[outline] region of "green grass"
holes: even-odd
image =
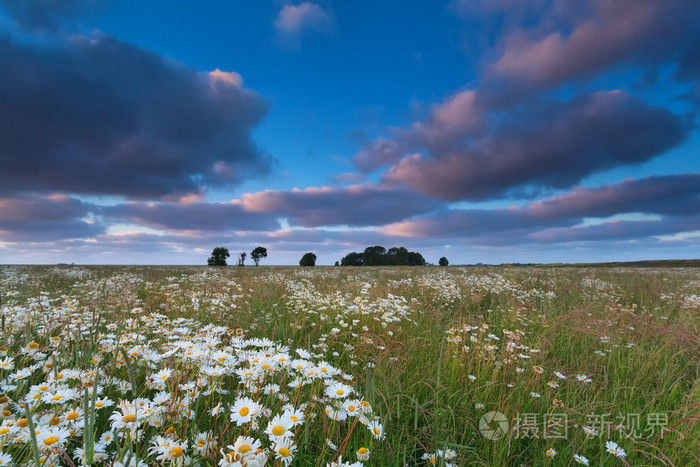
[[[246,337],[267,339],[311,352],[353,377],[354,389],[370,403],[384,427],[385,439],[375,440],[363,427],[333,422],[322,416],[307,423],[295,439],[299,447],[294,465],[323,465],[337,458],[325,438],[346,449],[343,458],[352,461],[361,445],[372,451],[367,465],[427,464],[422,455],[446,448],[456,451],[455,465],[573,465],[573,454],[584,455],[592,465],[700,465],[700,361],[700,314],[695,296],[700,295],[700,270],[691,268],[519,267],[420,268],[178,267],[104,267],[71,268],[27,267],[4,268],[0,276],[4,306],[36,309],[39,317],[72,297],[83,315],[99,317],[91,334],[64,338],[65,346],[52,347],[38,317],[28,326],[3,329],[3,345],[19,364],[22,349],[33,340],[66,367],[91,368],[90,358],[99,355],[103,369],[113,365],[111,375],[135,381],[137,397],[153,397],[156,391],[144,385],[150,371],[135,362],[131,376],[117,348],[97,350],[97,336],[111,322],[123,333],[126,319],[160,312],[171,322],[185,317],[244,331]],[[213,430],[225,448],[240,433],[227,426],[227,418],[207,417],[206,410],[217,403],[232,404],[234,394],[199,399],[194,420],[171,419],[179,440],[190,440],[200,431]],[[536,419],[538,437],[524,437],[513,431],[497,441],[484,438],[479,430],[479,419],[490,410],[504,413],[512,427],[518,418]],[[542,435],[545,417],[566,417],[567,436],[548,439]],[[5,443],[1,451],[13,453],[17,462],[31,460],[31,448]],[[5,395],[15,402],[44,376],[35,373],[27,383]],[[608,439],[617,442],[628,454],[621,460],[604,450]],[[173,371],[184,379],[198,370],[183,364]],[[97,436],[108,428],[107,416],[97,415]],[[83,443],[77,436],[66,446],[69,453]],[[588,437],[580,425],[595,427],[600,434]],[[149,339],[156,339],[155,328],[143,328]],[[554,459],[544,455],[549,447],[557,450]],[[577,375],[589,376],[591,383],[578,382]],[[281,405],[268,398],[265,403],[276,409]],[[108,391],[114,399],[132,397]],[[139,454],[144,457],[148,447],[138,446]],[[652,424],[660,416],[664,428]],[[204,465],[215,460],[196,457]],[[152,427],[148,437],[161,432]],[[592,426],[603,420],[611,425]],[[555,370],[568,378],[554,376]]]

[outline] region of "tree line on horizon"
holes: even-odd
[[[366,247],[363,253],[353,252],[344,256],[339,264],[336,260],[335,266],[354,266],[424,266],[428,263],[419,252],[412,252],[403,247],[393,247],[387,250],[382,246],[377,246]],[[229,250],[224,247],[215,247],[207,261],[208,266],[227,266],[227,259],[231,256]],[[267,249],[259,245],[249,254],[257,267],[260,260],[267,257]],[[314,253],[308,252],[303,255],[299,263],[300,266],[315,266],[317,257]],[[238,266],[244,266],[247,253],[242,251],[238,256]],[[447,266],[450,262],[443,256],[439,261],[439,266]]]
[[[403,247],[393,247],[387,250],[382,246],[372,246],[366,248],[363,253],[354,252],[350,253],[343,257],[340,263],[341,266],[369,266],[396,265],[423,266],[427,264],[423,256],[417,252],[412,252]]]

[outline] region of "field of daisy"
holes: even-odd
[[[700,465],[700,269],[692,268],[459,267],[387,268],[314,267],[54,267],[0,266],[0,309],[2,313],[0,355],[0,466],[106,465],[111,466],[181,465],[257,466],[398,465]]]

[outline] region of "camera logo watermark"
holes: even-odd
[[[495,411],[491,411],[482,416],[479,422],[479,429],[481,433],[486,439],[493,440],[498,440],[505,436],[509,428],[509,424],[507,418],[503,413]]]

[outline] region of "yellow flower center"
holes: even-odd
[[[42,391],[45,391],[49,389],[49,386],[43,385],[38,388]]]
[[[29,347],[33,349],[37,348],[38,347],[38,343],[34,342],[33,342],[29,344]]]
[[[249,410],[248,407],[244,407],[240,409],[240,415],[244,417],[248,415],[249,414]]]
[[[7,417],[11,415],[11,411],[10,411],[6,409],[2,413],[3,416]]]
[[[103,407],[104,405],[104,403],[100,402],[96,402],[95,406],[98,407]]]
[[[245,444],[241,446],[240,446],[238,450],[238,452],[244,454],[250,451],[251,451],[251,447],[249,445]]]
[[[375,427],[376,428],[373,428],[374,433],[377,435],[381,434],[380,433],[380,430],[379,429]]]
[[[337,395],[343,395],[344,393],[345,392],[341,389],[339,389],[336,391]]]
[[[26,427],[28,426],[28,422],[26,418],[21,418],[17,423],[18,426],[22,428]]]
[[[61,395],[57,395],[53,397],[49,400],[53,401],[57,401],[62,399],[64,397]]]
[[[348,407],[348,411],[350,412],[354,412],[355,411],[355,407],[353,405],[349,405]]]
[[[290,454],[289,448],[283,447],[281,449],[280,447],[279,454],[283,457],[288,457]]]
[[[80,415],[76,412],[71,412],[66,416],[66,420],[73,420],[78,418],[79,416]]]
[[[268,364],[264,364],[263,366],[262,364],[262,369],[266,370],[270,369],[270,365]]]
[[[59,424],[61,421],[59,417],[54,417],[50,420],[49,424],[50,426],[54,426]]]
[[[183,455],[183,451],[182,448],[176,446],[170,450],[170,456],[173,457],[180,457]]]
[[[367,449],[364,447],[362,447],[358,449],[357,453],[361,455],[362,455],[367,453]]]
[[[8,428],[4,427],[2,428],[0,428],[0,435],[2,435],[7,434],[10,430]]]
[[[282,436],[285,432],[286,431],[284,427],[280,425],[278,425],[272,428],[272,432],[274,436]]]
[[[298,422],[298,417],[294,416],[296,415],[291,415],[293,416],[289,416],[291,417],[289,418],[295,422]]]
[[[44,440],[44,444],[48,445],[49,446],[59,441],[59,438],[55,436],[51,436],[49,437],[48,437]]]
[[[136,415],[134,414],[128,414],[124,416],[122,420],[124,423],[128,423],[135,422],[136,420]]]

